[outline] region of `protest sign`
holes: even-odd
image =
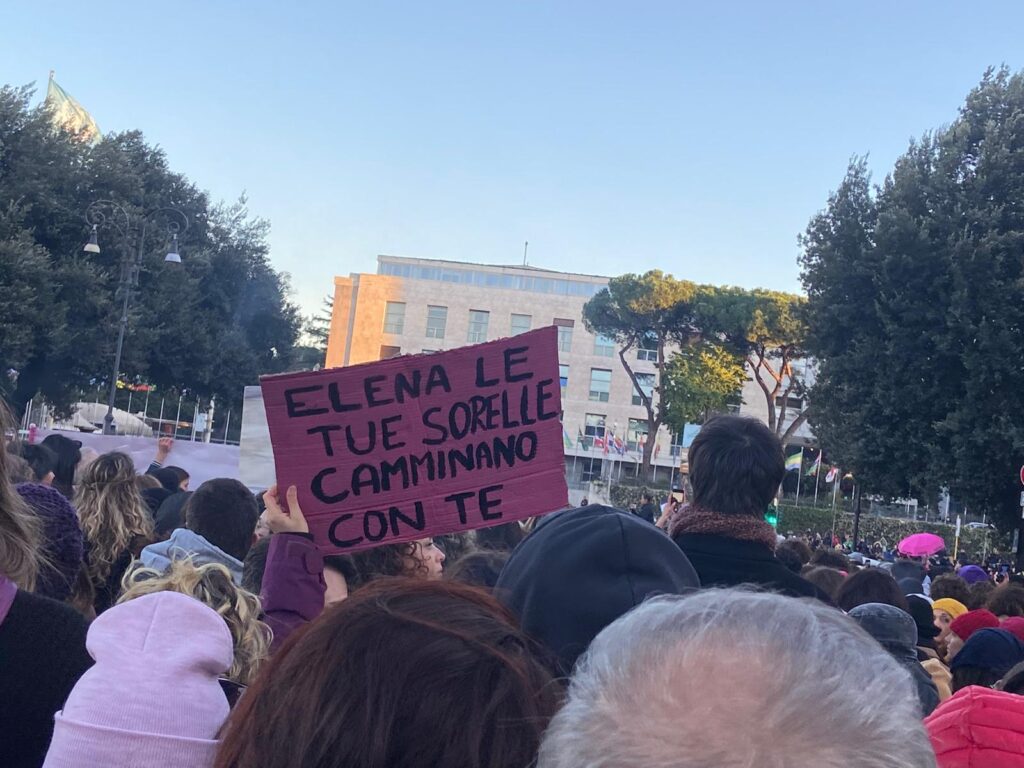
[[[316,542],[327,551],[345,552],[498,524],[557,510],[567,505],[561,422],[556,328],[552,326],[506,339],[435,354],[407,356],[356,366],[262,378],[261,385],[279,487],[297,486],[299,501]]]

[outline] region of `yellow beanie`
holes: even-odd
[[[957,600],[950,598],[943,598],[933,602],[933,611],[945,611],[953,620],[968,612],[968,608],[964,604]]]

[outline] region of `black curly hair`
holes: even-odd
[[[355,553],[352,556],[361,584],[367,584],[381,577],[398,576],[426,577],[429,572],[426,564],[417,557],[416,541],[403,543],[385,545]]]

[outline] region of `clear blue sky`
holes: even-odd
[[[297,300],[312,312],[336,274],[374,270],[377,253],[516,264],[528,239],[532,265],[611,275],[656,267],[696,281],[798,290],[797,235],[840,180],[851,154],[868,153],[878,181],[914,135],[951,121],[964,96],[990,64],[1024,68],[1024,4],[1017,2],[731,2],[469,2],[188,2],[169,3],[89,2],[7,3],[0,26],[0,71],[6,84],[36,83],[43,92],[48,71],[92,113],[104,131],[138,128],[167,151],[171,164],[217,198],[232,200],[245,191],[253,212],[272,221],[272,261],[292,275]]]

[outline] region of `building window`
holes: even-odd
[[[637,359],[645,361],[658,362],[657,336],[647,335],[640,342],[637,351]]]
[[[601,369],[591,368],[591,375],[589,397],[590,401],[608,402],[609,398],[612,371],[607,369]]]
[[[585,413],[584,440],[584,447],[587,449],[593,448],[595,439],[603,443],[605,435],[605,415]]]
[[[398,334],[402,334],[404,329],[404,321],[406,304],[401,302],[387,302],[384,320],[384,325],[383,329],[385,333]]]
[[[615,345],[613,340],[603,335],[596,335],[594,342],[594,355],[596,356],[613,357],[615,350]]]
[[[489,312],[477,310],[469,310],[469,324],[467,341],[471,343],[483,342],[487,341],[487,334],[489,318]]]
[[[440,351],[441,350],[433,349],[427,349],[425,348],[421,350],[421,354],[434,354]]]
[[[447,307],[429,305],[427,313],[426,330],[426,338],[444,339],[445,335],[447,312]]]
[[[568,384],[569,366],[564,364],[560,364],[559,367],[560,382],[560,386],[562,390],[566,389]]]
[[[511,335],[518,335],[528,331],[531,329],[532,321],[532,315],[518,314],[513,313],[511,316]]]
[[[775,402],[776,406],[781,408],[785,402],[787,410],[792,410],[801,411],[803,408],[803,398],[790,395],[787,397],[779,396],[775,398]]]
[[[399,356],[401,354],[401,350],[399,346],[380,345],[379,360],[384,360]]]
[[[641,407],[644,403],[640,394],[636,391],[637,387],[650,399],[652,396],[655,385],[655,375],[651,373],[636,373],[636,383],[632,397],[632,405]]]
[[[574,327],[574,320],[562,318],[554,318],[552,323],[558,327],[558,351],[567,353],[571,352],[573,327]]]
[[[632,451],[640,451],[647,438],[649,425],[647,420],[635,419],[631,418],[628,422],[627,429],[627,448]]]

